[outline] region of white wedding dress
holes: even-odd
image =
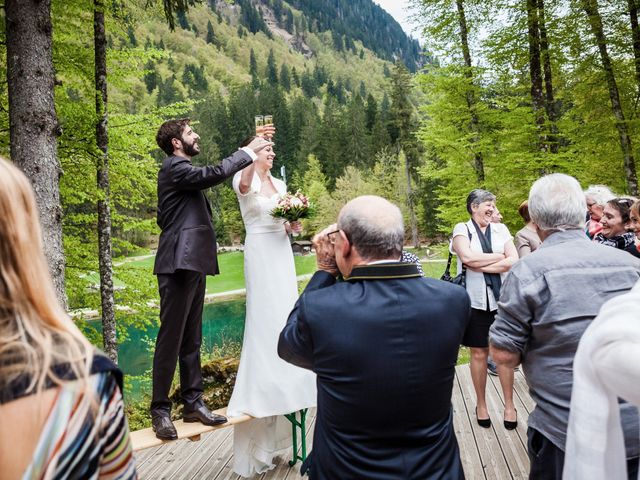
[[[233,187],[238,197],[246,232],[244,248],[244,266],[246,290],[246,317],[242,350],[237,378],[227,412],[230,417],[248,414],[256,419],[234,426],[234,472],[246,477],[274,468],[273,457],[284,452],[291,447],[291,423],[282,415],[316,405],[316,390],[315,375],[310,371],[296,367],[280,359],[277,353],[278,337],[298,297],[296,276],[292,250],[282,220],[271,217],[269,213],[275,206],[279,195],[286,193],[285,183],[272,177],[272,181],[278,193],[269,198],[260,193],[261,181],[255,173],[249,193],[239,194],[240,171],[233,178]]]

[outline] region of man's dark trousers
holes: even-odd
[[[561,480],[564,465],[565,453],[541,433],[533,428],[529,427],[527,432],[528,440],[528,453],[530,461],[530,469],[529,480]],[[639,469],[638,457],[631,459],[627,459],[627,471],[629,480],[636,480],[638,477],[638,467]]]
[[[168,415],[171,409],[169,394],[178,358],[180,365],[180,381],[182,400],[187,409],[195,409],[202,395],[203,387],[199,356],[202,337],[202,316],[206,283],[205,273],[187,270],[177,270],[172,274],[157,274],[160,298],[160,327],[157,337],[153,365],[153,393],[151,407],[152,416],[159,415]]]

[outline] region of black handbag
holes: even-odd
[[[466,269],[463,264],[461,273],[454,277],[451,277],[450,272],[450,268],[453,254],[449,252],[448,260],[444,274],[441,276],[441,280],[449,282],[466,288]]]
[[[449,251],[448,259],[445,271],[441,277],[441,280],[449,282],[466,288],[466,268],[463,263],[461,273],[453,277],[450,274],[450,269],[453,255]],[[472,237],[471,233],[467,227],[469,239],[471,242]]]

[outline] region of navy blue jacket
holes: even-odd
[[[449,283],[420,276],[415,265],[390,263],[355,267],[347,281],[339,282],[326,272],[316,272],[296,304],[279,339],[278,354],[286,361],[317,373],[318,407],[312,452],[307,462],[312,480],[378,479],[383,480],[440,478],[445,479],[464,478],[452,422],[451,396],[459,345],[470,316],[470,301],[464,289]]]

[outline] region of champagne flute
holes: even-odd
[[[273,124],[273,115],[269,114],[265,115],[264,114],[263,120],[264,118],[264,125],[268,125]]]
[[[262,128],[264,125],[264,116],[262,115],[255,115],[254,119],[256,131],[256,135],[262,136]]]

